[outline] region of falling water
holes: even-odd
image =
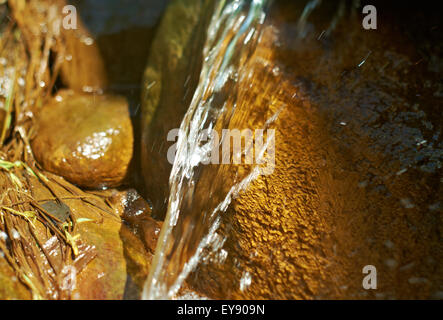
[[[214,141],[205,134],[206,129],[213,129],[220,133],[222,129],[231,128],[244,129],[253,111],[247,106],[236,104],[239,91],[239,83],[253,77],[253,72],[247,68],[248,62],[253,54],[261,34],[261,27],[265,21],[267,0],[232,0],[217,2],[208,31],[203,54],[204,59],[199,82],[188,110],[182,122],[177,145],[177,151],[170,178],[170,194],[167,215],[159,240],[150,274],[145,286],[143,297],[147,299],[169,299],[175,296],[188,275],[203,258],[204,250],[211,248],[216,250],[222,247],[224,239],[215,233],[220,223],[220,215],[225,212],[232,199],[263,171],[262,165],[223,165],[207,164]],[[257,153],[264,157],[272,137],[268,136],[262,150]],[[277,114],[263,122],[262,130],[267,128],[276,118]],[[222,141],[228,137],[220,135]],[[261,163],[258,158],[254,163]]]

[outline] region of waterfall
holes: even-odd
[[[217,1],[207,33],[199,82],[188,110],[181,124],[176,153],[169,181],[170,191],[167,214],[160,236],[150,273],[144,288],[143,299],[169,299],[175,296],[190,273],[204,257],[205,250],[219,250],[223,244],[224,239],[216,232],[220,224],[220,217],[226,210],[232,199],[259,175],[263,173],[263,158],[272,153],[272,149],[265,153],[273,137],[269,134],[266,141],[256,153],[255,165],[242,166],[231,164],[209,164],[212,148],[216,142],[213,135],[207,135],[208,130],[220,132],[221,142],[231,138],[223,133],[223,129],[235,128],[244,129],[253,111],[246,105],[237,105],[240,82],[246,83],[254,74],[248,67],[248,62],[256,48],[266,16],[267,0],[229,0],[231,1]],[[264,122],[262,129],[267,129],[277,115]],[[246,145],[246,152],[253,146]]]

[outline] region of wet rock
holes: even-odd
[[[125,178],[132,155],[133,147],[133,132],[127,104],[124,98],[118,96],[75,94],[69,91],[59,93],[48,105],[41,109],[38,119],[36,133],[32,143],[33,151],[37,160],[45,170],[61,175],[69,181],[80,186],[90,188],[97,188],[118,186]]]
[[[143,233],[143,237],[145,245],[148,251],[154,254],[162,226],[162,223],[151,218],[149,219],[145,219],[142,221],[140,226]]]
[[[433,51],[428,39],[438,35],[431,33],[436,19],[410,24],[410,14],[400,25],[389,13],[395,15],[396,9],[383,11],[387,20],[382,29],[372,32],[363,29],[358,15],[345,15],[329,36],[325,34],[337,13],[337,8],[322,9],[307,24],[307,37],[298,38],[298,17],[303,13],[303,6],[296,2],[287,2],[274,8],[247,71],[254,75],[253,79],[239,84],[237,108],[246,105],[260,114],[273,114],[285,106],[276,123],[276,166],[273,175],[259,177],[232,203],[227,212],[221,215],[221,224],[216,233],[226,241],[218,252],[206,252],[205,259],[189,277],[187,282],[196,291],[217,299],[261,299],[426,298],[433,297],[441,285],[442,272],[436,268],[435,261],[442,261],[440,238],[442,227],[440,214],[429,209],[429,203],[441,203],[441,117],[439,113],[441,78],[433,63],[440,50]],[[362,289],[363,267],[369,264],[376,266],[379,277],[378,288],[382,293]],[[195,191],[190,207],[211,194],[214,178],[197,182],[201,192]],[[400,199],[408,199],[414,206],[405,206]],[[256,119],[248,119],[247,125],[256,125]],[[216,178],[224,182],[227,175],[220,174]],[[398,266],[409,265],[410,269],[400,271]],[[424,31],[417,30],[415,26],[423,26]],[[225,253],[219,260],[221,249]],[[393,244],[386,246],[387,239]]]
[[[120,231],[120,236],[124,245],[124,252],[126,263],[126,271],[127,275],[126,279],[125,290],[123,298],[133,300],[135,299],[140,300],[144,283],[148,277],[149,271],[153,257],[152,253],[146,250],[143,241],[129,228],[123,225]]]
[[[408,298],[428,298],[438,289],[442,274],[429,265],[419,264],[407,273],[398,272],[396,266],[415,261],[424,261],[427,257],[442,258],[441,252],[437,250],[441,225],[439,217],[426,208],[426,204],[440,200],[438,177],[441,171],[441,143],[437,142],[426,152],[416,146],[415,137],[431,138],[437,131],[429,132],[422,120],[429,121],[434,128],[441,128],[434,106],[441,104],[435,96],[438,75],[427,71],[427,57],[419,56],[420,44],[410,42],[407,36],[395,28],[397,21],[385,19],[392,25],[368,34],[361,26],[361,21],[347,17],[328,38],[318,41],[318,35],[327,28],[334,10],[328,15],[311,17],[318,24],[311,35],[296,41],[297,29],[280,17],[274,16],[274,25],[267,28],[256,54],[271,66],[277,66],[276,79],[268,80],[271,70],[258,66],[254,70],[255,80],[249,93],[252,97],[236,103],[248,103],[257,110],[267,107],[256,102],[269,85],[267,81],[278,84],[284,95],[272,89],[268,94],[273,106],[287,105],[276,124],[276,168],[272,175],[258,178],[234,203],[225,218],[219,234],[228,237],[223,248],[228,253],[224,266],[214,263],[200,266],[192,282],[197,288],[209,290],[211,297],[286,299],[345,298],[377,298],[374,292],[362,290],[362,268],[368,264],[376,266],[379,277],[378,290],[390,293],[385,297]],[[285,15],[301,11],[294,3],[290,8],[281,9],[280,14]],[[411,275],[429,280],[414,287],[409,280]],[[246,273],[250,275],[250,286],[241,286]],[[394,247],[388,250],[385,245],[387,239],[393,239]],[[366,188],[358,188],[359,182],[369,178]],[[409,167],[411,172],[396,175],[403,167]],[[228,271],[233,285],[226,289]],[[210,289],[201,284],[212,280]],[[421,112],[411,107],[419,102]],[[404,198],[415,205],[404,206]],[[416,64],[422,58],[423,66]],[[270,48],[274,56],[268,55]],[[278,34],[273,41],[272,34]],[[422,86],[428,81],[429,87]]]
[[[190,102],[198,80],[201,66],[202,49],[205,39],[205,34],[210,16],[208,7],[212,6],[211,1],[178,0],[171,2],[160,24],[159,29],[152,45],[147,67],[145,71],[143,82],[141,129],[142,129],[141,153],[143,174],[147,191],[147,196],[153,203],[153,216],[163,218],[166,211],[166,199],[168,195],[168,179],[171,165],[167,160],[167,151],[173,143],[166,140],[168,133],[171,129],[178,128]],[[180,28],[176,28],[176,21],[180,21]]]
[[[79,92],[97,92],[106,89],[108,82],[106,70],[98,44],[94,38],[87,29],[78,15],[77,20],[77,27],[74,29],[61,28],[61,35],[64,41],[64,59],[61,65],[61,78],[64,84],[69,88]],[[58,0],[59,11],[61,14],[62,7],[67,4],[65,0]]]
[[[9,246],[9,255],[15,257],[14,269],[6,262],[7,257],[0,251],[0,299],[79,299],[93,300],[102,299],[106,300],[123,299],[129,268],[129,257],[139,257],[146,256],[145,265],[149,262],[149,255],[142,244],[137,246],[133,238],[123,235],[131,232],[123,225],[116,208],[108,205],[105,197],[84,192],[60,177],[46,172],[47,182],[43,183],[33,175],[26,176],[26,192],[32,193],[33,200],[43,205],[50,217],[61,210],[63,217],[68,207],[70,218],[64,222],[68,225],[74,222],[75,226],[70,232],[72,238],[69,243],[74,243],[78,250],[77,255],[72,246],[57,236],[48,229],[50,221],[35,221],[31,224],[24,223],[24,228],[20,227],[20,241],[27,249],[25,258],[19,249],[13,249]],[[3,218],[8,224],[20,222],[8,213],[3,212]],[[0,246],[6,248],[4,234],[0,233]],[[59,199],[58,206],[51,202],[55,195]],[[126,253],[128,245],[130,249],[130,256]],[[33,267],[29,269],[28,264],[32,261]],[[4,231],[5,227],[0,221],[0,225]],[[0,184],[0,189],[4,190],[4,186]]]
[[[133,1],[130,6],[124,6],[118,1],[105,1],[87,0],[85,1],[79,1],[77,5],[78,11],[89,31],[97,36],[97,43],[104,60],[110,86],[112,86],[112,90],[118,90],[119,93],[126,89],[130,93],[135,90],[136,94],[137,104],[140,98],[140,93],[138,90],[144,70],[141,66],[145,66],[158,21],[168,1],[147,0],[141,1]]]
[[[124,220],[130,224],[137,224],[139,220],[151,215],[151,210],[150,206],[139,194],[135,189],[130,189],[125,191],[116,193],[111,196],[110,200],[115,206],[119,208],[120,215]]]
[[[0,300],[27,300],[31,299],[31,294],[26,286],[19,281],[15,273],[6,260],[3,252],[0,249]]]
[[[124,250],[124,243],[120,235],[122,223],[115,210],[106,205],[104,199],[90,195],[89,202],[83,201],[79,199],[72,198],[72,194],[60,185],[53,185],[53,191],[63,202],[70,210],[74,218],[77,222],[77,227],[76,232],[79,236],[77,240],[77,245],[91,246],[96,253],[96,255],[92,261],[87,264],[83,270],[76,272],[75,284],[72,289],[68,298],[76,300],[117,300],[123,298],[126,279],[127,276],[126,271],[127,265]],[[35,183],[34,194],[34,199],[47,199],[53,196],[48,189],[39,187],[39,183],[33,179],[31,180]],[[80,195],[88,195],[71,185],[70,188]],[[48,176],[58,181],[62,179],[48,173]]]
[[[150,206],[133,188],[124,192],[119,192],[113,195],[110,199],[111,203],[117,208],[123,220],[131,227],[135,234],[138,234],[143,241],[147,251],[152,254],[154,253],[162,225],[162,222],[156,220],[151,217],[152,212]]]
[[[121,207],[112,199],[126,199],[128,191],[119,191],[111,189],[106,191],[98,197],[81,191],[71,184],[69,188],[80,195],[88,197],[88,201],[73,198],[71,193],[59,185],[54,185],[52,189],[69,209],[77,222],[76,234],[78,235],[77,244],[81,246],[91,246],[96,254],[93,260],[88,263],[83,270],[79,270],[75,275],[75,284],[70,290],[69,299],[80,300],[105,300],[136,299],[140,298],[142,288],[149,271],[150,264],[153,256],[151,252],[147,251],[143,242],[121,219]],[[49,199],[53,194],[46,188],[40,188],[36,180],[32,179],[35,199]],[[48,174],[50,178],[60,182],[61,178],[54,175]],[[109,198],[111,206],[106,205],[105,200]],[[128,283],[133,284],[132,290]]]
[[[155,220],[151,217],[151,210],[149,204],[133,189],[124,191],[114,191],[109,198],[110,202],[124,222],[120,231],[120,235],[124,244],[124,251],[127,264],[127,270],[128,276],[125,289],[125,294],[124,299],[140,299],[144,284],[148,275],[162,223]]]
[[[85,91],[90,92],[100,91],[106,88],[107,84],[107,77],[105,68],[99,48],[90,32],[86,28],[82,21],[78,12],[64,12],[64,7],[69,4],[69,1],[63,0],[33,0],[25,7],[22,1],[12,0],[8,3],[12,10],[12,14],[25,35],[29,31],[29,37],[38,38],[50,37],[54,36],[53,43],[47,46],[44,50],[51,49],[51,56],[58,58],[53,59],[55,71],[60,72],[60,77],[63,83],[69,88],[79,92]],[[32,42],[28,39],[32,44],[27,43],[28,49],[33,55],[40,50],[43,50],[39,41]],[[41,72],[44,70],[47,57],[41,59],[42,67]],[[43,79],[39,75],[37,80],[49,83],[49,79]],[[76,14],[74,19],[70,19],[73,13]]]

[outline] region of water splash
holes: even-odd
[[[143,299],[169,299],[174,297],[189,274],[203,258],[203,253],[205,249],[219,250],[225,241],[216,232],[220,224],[220,214],[225,211],[233,199],[263,172],[261,166],[207,165],[214,141],[203,132],[207,129],[220,131],[229,128],[240,128],[246,125],[252,111],[245,106],[237,105],[237,99],[239,83],[252,76],[246,65],[256,47],[266,15],[267,0],[233,0],[231,1],[220,1],[216,4],[208,32],[203,54],[204,59],[199,82],[188,110],[181,124],[181,134],[178,139],[176,156],[170,177],[170,194],[167,215],[160,236],[151,270],[143,295]],[[266,142],[258,153],[262,157],[266,157],[265,153],[271,140],[269,136]],[[275,120],[278,114],[274,114],[268,121],[263,121],[265,129]],[[230,137],[222,135],[221,143]],[[264,159],[256,159],[256,163],[262,163]]]

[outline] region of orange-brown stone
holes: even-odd
[[[58,94],[56,98],[47,105],[41,109],[37,123],[36,134],[32,142],[32,147],[36,158],[45,170],[58,174],[74,184],[84,187],[91,188],[111,187],[120,185],[125,178],[132,155],[133,149],[133,132],[126,99],[118,96],[77,94],[67,91]]]

